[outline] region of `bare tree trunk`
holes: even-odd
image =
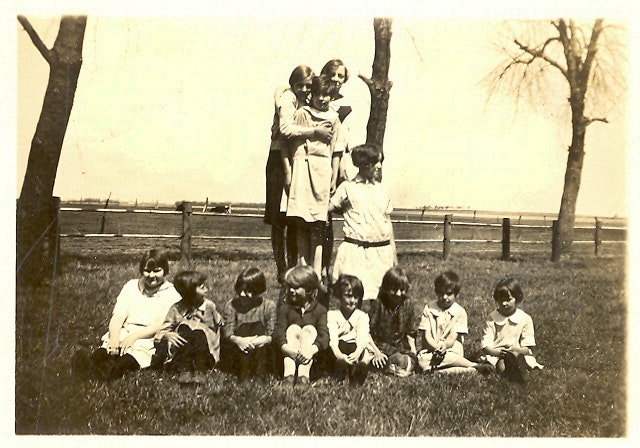
[[[588,124],[594,121],[585,117],[585,98],[588,90],[594,58],[598,50],[598,40],[603,28],[602,19],[597,19],[594,24],[586,51],[576,42],[577,30],[572,19],[567,26],[566,21],[561,19],[558,23],[559,36],[564,48],[567,65],[566,76],[570,90],[569,102],[571,107],[572,119],[572,140],[569,149],[565,174],[563,193],[558,218],[558,236],[559,250],[555,262],[562,256],[571,253],[574,238],[575,214],[583,167],[585,138]]]
[[[47,49],[29,23],[26,18],[19,15],[18,19],[50,67],[49,79],[40,116],[31,145],[27,167],[17,208],[17,239],[16,262],[17,278],[21,283],[36,284],[51,263],[51,259],[46,259],[43,248],[44,236],[55,218],[51,214],[51,200],[62,146],[73,103],[82,61],[82,49],[87,16],[62,16],[58,34],[52,49]]]
[[[388,78],[391,52],[390,47],[392,18],[374,18],[374,30],[375,48],[371,80],[362,75],[358,75],[366,83],[369,89],[371,97],[370,115],[367,125],[367,131],[366,144],[374,144],[383,149],[389,99],[389,92],[393,84]]]
[[[575,100],[579,103],[574,107],[572,106],[573,121],[572,132],[572,142],[569,148],[565,174],[563,191],[558,218],[558,237],[559,249],[558,256],[570,254],[574,238],[575,213],[580,186],[583,163],[585,153],[584,151],[586,128],[585,119],[582,112],[584,109],[584,100]]]

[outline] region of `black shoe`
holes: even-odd
[[[355,366],[353,366],[350,372],[350,380],[352,385],[360,385],[364,384],[368,374],[368,365],[362,362],[358,362]]]
[[[87,348],[82,348],[73,355],[71,362],[72,372],[75,376],[77,376],[83,379],[91,379],[95,376],[93,363],[90,358],[92,352]]]
[[[523,355],[507,352],[504,357],[505,370],[503,375],[510,381],[521,383],[526,383],[528,371],[528,367],[525,360]]]
[[[154,354],[152,357],[150,367],[152,369],[160,369],[163,367],[164,363],[168,356],[168,344],[167,340],[163,338],[156,345],[156,349]]]
[[[495,367],[490,364],[484,364],[480,363],[475,366],[474,367],[478,373],[482,374],[483,375],[489,375],[496,372]]]

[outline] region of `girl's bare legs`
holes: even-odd
[[[306,224],[296,224],[296,238],[298,254],[298,265],[302,265],[305,266],[309,265],[312,261],[310,254],[309,240],[310,236],[309,234],[309,230]]]
[[[309,251],[312,256],[313,264],[312,266],[319,279],[322,279],[323,248],[324,238],[324,223],[320,222],[315,222],[311,227],[309,233],[310,251]]]
[[[285,273],[287,269],[287,263],[285,251],[285,227],[274,223],[271,227],[271,239],[272,249],[277,269],[277,277],[279,282],[282,282]]]
[[[306,325],[306,326],[302,328],[299,334],[299,338],[300,350],[304,352],[308,352],[310,348],[314,343],[317,337],[317,332],[316,328],[310,325]],[[299,377],[304,377],[309,379],[310,371],[313,361],[310,361],[307,365],[301,364],[298,367],[298,373]]]
[[[301,335],[302,329],[297,325],[290,325],[286,331],[286,344],[282,347],[284,354],[284,377],[294,376],[296,371],[296,361],[286,353],[288,351],[297,353],[300,349],[302,336]]]

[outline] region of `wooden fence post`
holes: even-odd
[[[554,262],[559,261],[560,257],[560,249],[559,244],[560,246],[558,231],[558,220],[554,220],[552,223],[552,245],[551,260]]]
[[[596,217],[595,220],[595,230],[594,235],[595,249],[595,256],[599,256],[601,244],[602,244],[601,238],[602,224]]]
[[[501,260],[509,260],[511,256],[510,253],[510,218],[503,218],[502,225],[502,255]]]
[[[185,201],[180,204],[180,209],[182,212],[182,229],[180,247],[180,252],[181,256],[180,263],[183,269],[191,269],[191,238],[192,234],[190,218],[192,211],[192,202]]]
[[[100,233],[103,234],[105,233],[106,221],[106,212],[103,212],[102,215],[101,224]],[[104,208],[107,209],[109,205],[110,195],[111,197],[111,192],[110,192],[108,197],[106,200]]]
[[[446,214],[444,218],[443,253],[443,259],[448,259],[450,253],[450,249],[451,229],[452,214]]]

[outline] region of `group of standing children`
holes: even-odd
[[[275,110],[270,152],[266,170],[267,185],[266,190],[265,222],[271,224],[271,238],[279,282],[283,282],[286,270],[296,265],[307,265],[312,267],[321,281],[322,294],[326,294],[329,284],[337,281],[341,274],[354,275],[362,281],[364,288],[363,310],[367,311],[372,300],[376,298],[382,275],[397,262],[390,215],[392,208],[389,193],[380,182],[383,158],[382,150],[373,145],[361,145],[350,149],[347,142],[348,117],[352,109],[338,91],[348,78],[347,68],[342,61],[335,59],[326,63],[319,76],[314,76],[312,70],[306,66],[298,66],[292,72],[288,88],[277,89],[275,97]],[[339,246],[334,266],[329,270],[333,245],[333,236],[331,218],[333,212],[340,212],[344,218],[344,242]]]

